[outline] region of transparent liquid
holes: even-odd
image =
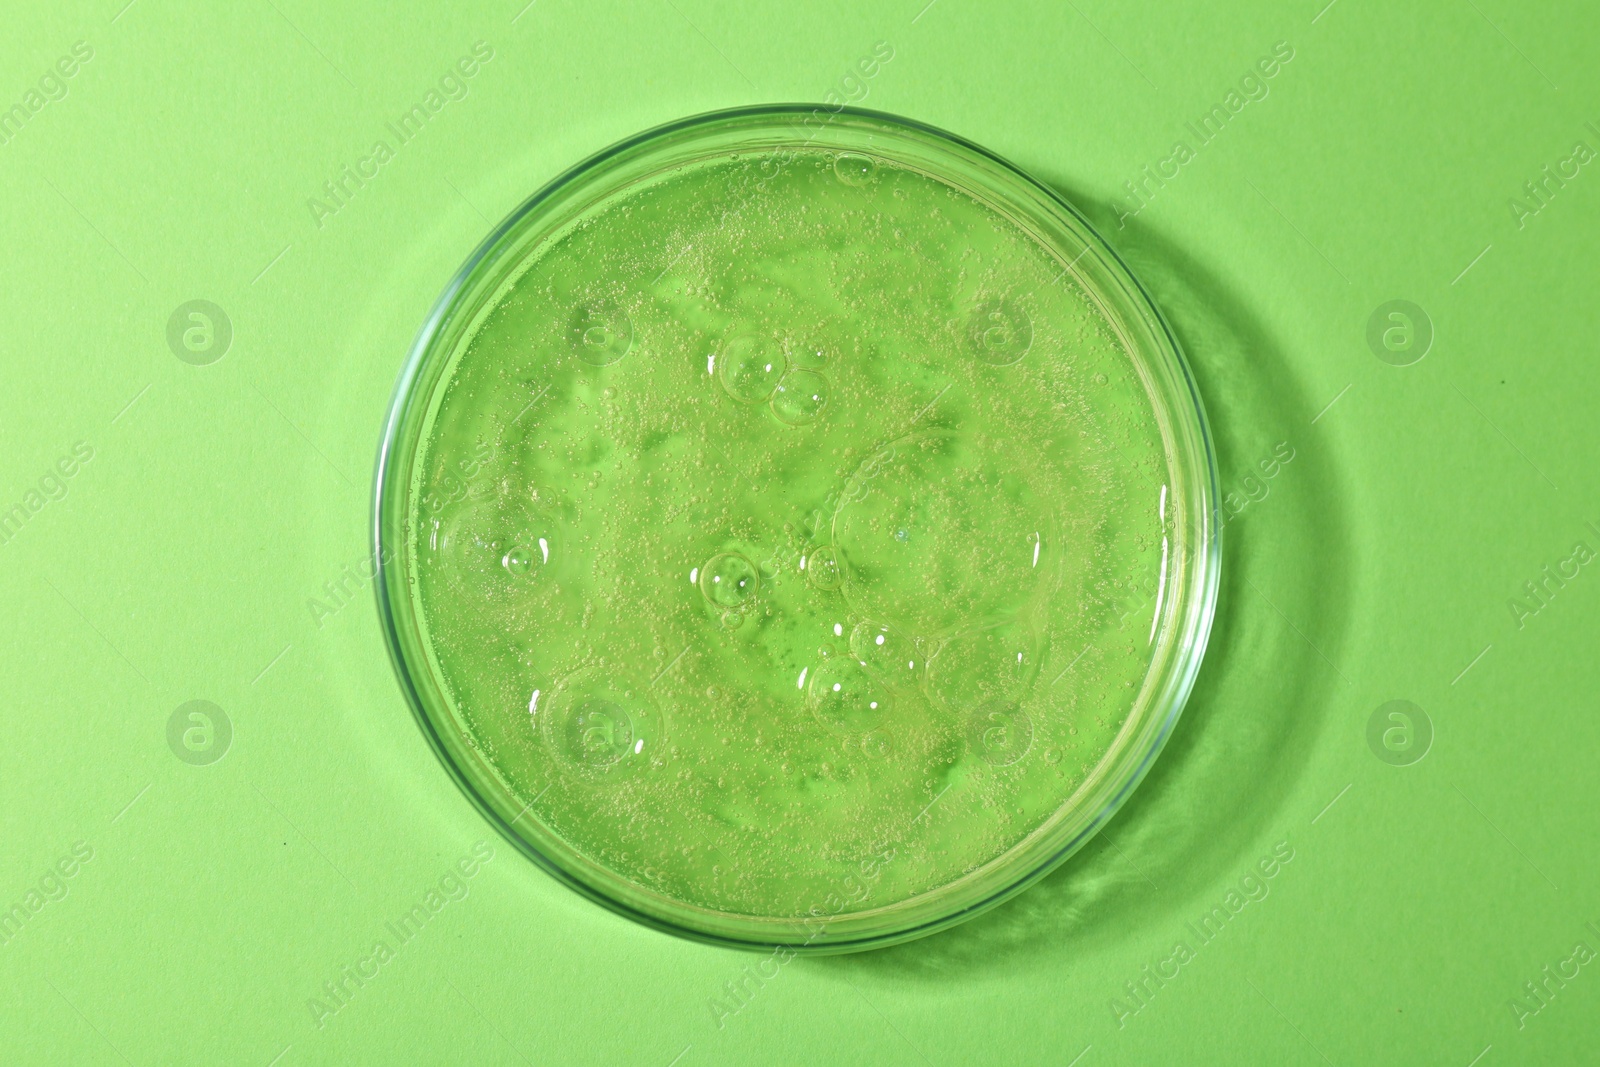
[[[945,885],[995,860],[1059,811],[1112,747],[1147,671],[1162,558],[1165,459],[1154,411],[1123,343],[1064,261],[966,192],[880,159],[802,150],[780,168],[756,154],[713,160],[612,197],[535,252],[465,341],[427,434],[412,542],[419,603],[438,669],[472,739],[530,815],[584,856],[643,887],[688,904],[742,915],[788,917],[885,907]]]

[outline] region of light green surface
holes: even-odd
[[[0,549],[7,706],[0,900],[38,908],[0,950],[0,1036],[6,1062],[559,1063],[1105,1063],[1561,1063],[1592,1058],[1600,975],[1574,943],[1600,950],[1594,775],[1597,581],[1585,559],[1600,543],[1594,425],[1597,231],[1600,100],[1593,14],[1480,0],[1397,11],[1357,0],[1182,10],[938,2],[776,12],[686,0],[611,9],[543,0],[424,14],[279,1],[217,9],[115,0],[92,8],[10,7],[0,41],[0,108],[19,101],[81,39],[94,52],[0,148],[4,227],[0,507],[38,505]],[[1108,832],[1065,869],[1004,907],[951,933],[873,955],[780,963],[675,941],[620,920],[562,888],[492,837],[428,751],[394,684],[364,580],[370,468],[396,368],[438,289],[491,224],[551,176],[624,135],[701,109],[849,93],[864,105],[909,115],[977,140],[1052,183],[1097,219],[1163,304],[1199,372],[1238,516],[1228,523],[1219,623],[1190,709],[1154,772]],[[1368,350],[1368,316],[1393,298],[1426,308],[1435,336],[1424,360],[1397,368]],[[1421,706],[1435,733],[1425,759],[1397,767],[1368,749],[1368,718],[1394,698]],[[168,349],[168,317],[189,299],[215,301],[233,324],[228,354],[198,367]],[[167,720],[191,699],[214,701],[233,723],[226,757],[204,766],[174,758]],[[494,52],[407,144],[387,130],[482,39]],[[1281,41],[1294,52],[1209,142],[1188,131]],[[377,972],[318,1027],[307,1004],[348,965]],[[1121,1025],[1110,1004],[1148,965],[1178,972]],[[1521,1022],[1509,1003],[1547,966],[1577,974]],[[1118,198],[1146,166],[1176,174],[1120,229]],[[344,165],[378,169],[335,210],[307,206]],[[1187,930],[1240,886],[1254,897],[1207,943]],[[879,40],[896,53],[871,80],[845,80]],[[1573,573],[1539,604],[1523,592],[1546,565]],[[1295,457],[1264,480],[1256,466],[1283,446]],[[385,926],[422,907],[405,943]]]

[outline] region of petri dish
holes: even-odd
[[[1200,399],[1177,345],[1148,296],[1086,220],[1053,192],[989,152],[949,134],[889,114],[795,106],[745,109],[694,117],[623,141],[554,180],[494,229],[447,286],[404,363],[382,444],[374,499],[379,605],[401,686],[437,755],[484,815],[531,859],[592,900],[660,930],[723,944],[837,953],[910,939],[967,919],[1028,886],[1088,840],[1136,786],[1176,722],[1203,655],[1217,589],[1216,469]]]

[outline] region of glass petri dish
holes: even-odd
[[[482,813],[532,860],[592,900],[660,930],[723,944],[837,953],[919,937],[982,912],[1040,878],[1088,840],[1139,783],[1176,721],[1202,658],[1217,590],[1216,470],[1201,403],[1179,349],[1148,296],[1083,218],[1053,192],[986,150],[927,126],[878,113],[793,106],[720,111],[652,130],[602,152],[537,192],[489,235],[443,292],[403,367],[382,444],[374,494],[379,606],[403,691],[441,760]]]

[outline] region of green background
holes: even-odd
[[[1575,943],[1600,949],[1595,690],[1600,582],[1574,544],[1600,548],[1595,399],[1600,165],[1572,163],[1539,204],[1522,187],[1600,140],[1599,18],[1575,2],[1535,9],[1500,0],[1405,5],[1237,2],[1164,11],[1107,3],[814,3],[778,8],[704,0],[612,5],[474,2],[444,11],[270,0],[220,7],[112,0],[91,5],[6,5],[0,43],[0,109],[21,101],[29,116],[1,147],[0,506],[26,513],[0,551],[6,741],[0,761],[0,907],[27,913],[0,950],[0,1058],[9,1063],[929,1063],[1553,1063],[1593,1059],[1600,970]],[[1152,290],[1191,355],[1216,433],[1223,489],[1244,505],[1227,525],[1220,611],[1196,694],[1155,771],[1104,835],[1035,889],[957,930],[889,951],[789,962],[716,1011],[758,957],[681,942],[620,920],[558,885],[494,837],[437,764],[399,696],[364,580],[372,460],[400,360],[438,291],[492,223],[565,168],[627,134],[695,112],[746,103],[822,99],[830,92],[955,131],[1017,162],[1088,212]],[[494,57],[321,226],[307,203],[481,39]],[[309,1004],[484,839],[495,853],[401,950],[318,1027]],[[1367,345],[1368,316],[1392,298],[1424,308],[1435,337],[1421,362],[1391,366]],[[176,359],[165,332],[175,308],[213,300],[232,322],[231,347],[209,366]],[[1368,719],[1395,698],[1420,706],[1434,733],[1424,759],[1397,767],[1368,746]],[[224,758],[203,766],[176,759],[167,720],[191,699],[214,701],[233,725]],[[1188,128],[1281,40],[1294,56],[1203,148]],[[1188,930],[1283,841],[1293,856],[1208,944]],[[1131,218],[1115,198],[1182,140],[1196,155]],[[1136,1013],[1125,989],[1181,939],[1194,954]],[[81,39],[94,53],[35,114],[26,94]],[[1532,602],[1523,585],[1571,558],[1579,573]],[[895,53],[870,79],[845,80],[880,40]],[[47,476],[79,441],[94,455],[58,482]],[[1264,479],[1257,465],[1283,442],[1295,457]]]

